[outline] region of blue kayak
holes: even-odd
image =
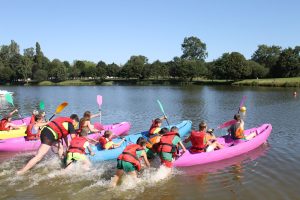
[[[93,156],[88,155],[89,159],[94,163],[100,162],[106,160],[116,159],[123,151],[127,145],[134,143],[134,145],[139,137],[143,137],[147,139],[148,131],[143,131],[145,132],[142,132],[126,136],[125,137],[126,139],[120,147],[115,149],[107,150],[102,150],[100,146],[99,145],[95,146],[92,146],[93,152],[96,154]],[[179,133],[181,137],[185,136],[186,135],[191,131],[192,123],[191,121],[187,120],[186,120],[174,126],[175,126],[179,128]],[[113,139],[113,142],[117,143],[121,141],[121,139],[117,138],[119,139]],[[173,125],[170,126],[170,127],[166,127],[168,128],[172,127]]]

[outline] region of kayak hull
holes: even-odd
[[[2,140],[0,140],[0,152],[18,152],[33,151],[38,149],[41,143],[40,140],[38,140],[26,141],[24,137],[20,137],[18,138],[14,138]],[[90,134],[88,137],[93,139],[97,139],[105,132],[103,131],[109,130],[111,131],[117,136],[123,135],[128,133],[131,126],[132,125],[128,122],[120,122],[122,123],[117,123],[103,126],[104,130],[99,133]],[[99,127],[99,124],[95,123],[95,127]]]
[[[185,153],[174,162],[174,166],[182,167],[205,164],[227,159],[243,154],[255,149],[261,145],[266,142],[272,130],[271,124],[264,124],[259,127],[246,130],[245,133],[246,135],[254,132],[258,133],[256,137],[248,141],[243,141],[239,140],[234,142],[229,136],[225,136],[217,138],[218,142],[224,146],[224,148],[220,150],[216,150],[211,152],[207,152],[192,154],[188,151]]]
[[[20,127],[20,129],[11,130],[7,131],[0,131],[0,140],[12,138],[22,137],[26,135],[25,133],[26,129],[25,125],[24,127]],[[17,125],[21,125],[25,123],[27,126],[30,122],[31,117],[30,119],[30,117],[26,117],[26,118],[15,120],[12,121],[13,124]]]
[[[125,136],[126,141],[122,143],[122,144],[119,148],[108,150],[103,150],[98,146],[100,145],[94,146],[92,148],[95,155],[93,156],[88,155],[89,159],[94,163],[100,162],[106,160],[116,159],[123,151],[127,145],[135,143],[139,137],[143,137],[147,139],[148,131],[143,131],[145,132],[142,132]],[[179,129],[179,133],[181,137],[182,137],[189,133],[190,131],[192,126],[192,122],[188,120],[186,120],[176,125]],[[117,143],[121,141],[121,139],[114,139],[113,142]]]

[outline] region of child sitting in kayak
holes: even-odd
[[[79,128],[80,129],[86,127],[88,127],[90,132],[99,132],[104,129],[103,128],[101,125],[100,129],[96,129],[94,126],[94,125],[91,124],[90,120],[93,118],[100,116],[100,112],[99,114],[96,114],[92,115],[90,111],[86,111],[83,116],[84,117],[80,119]]]
[[[214,150],[215,149],[220,149],[224,147],[218,142],[217,142],[215,137],[213,134],[209,133],[207,133],[207,125],[206,123],[202,121],[199,125],[199,131],[192,131],[190,136],[186,139],[183,141],[186,143],[191,141],[192,145],[189,152],[194,153],[209,152]]]
[[[25,133],[28,135],[24,138],[27,140],[36,140],[40,138],[40,128],[43,126],[47,125],[48,123],[43,121],[43,116],[40,114],[39,114],[35,116],[34,122],[28,125]]]
[[[167,128],[163,128],[156,134],[154,134],[150,135],[147,141],[146,146],[146,151],[148,158],[149,159],[150,159],[154,158],[156,153],[157,153],[158,144],[160,141],[162,135],[169,132],[169,129]]]
[[[127,146],[122,153],[117,159],[117,171],[115,176],[113,177],[111,185],[113,187],[115,187],[118,183],[121,177],[123,176],[124,172],[128,173],[130,175],[135,178],[137,178],[137,171],[140,171],[142,166],[141,167],[140,158],[142,157],[147,167],[150,167],[150,164],[147,158],[147,156],[145,150],[144,150],[146,146],[146,139],[142,137],[139,137],[136,143],[137,144],[132,144]]]
[[[87,148],[89,152],[92,157],[94,154],[94,153],[90,147],[89,144],[87,137],[89,130],[86,126],[85,128],[82,128],[81,133],[80,131],[79,136],[75,136],[71,141],[70,145],[68,149],[67,155],[66,166],[66,170],[68,170],[72,167],[72,163],[78,161],[82,162],[84,166],[85,169],[88,170],[90,165],[91,165],[90,161],[88,159],[85,154]]]
[[[170,131],[162,135],[162,136],[159,143],[158,144],[157,150],[160,156],[161,162],[161,164],[168,168],[172,168],[172,163],[177,155],[178,153],[178,147],[180,146],[182,149],[182,155],[186,150],[186,149],[182,143],[178,131],[179,131],[177,127],[175,126],[173,126]]]
[[[40,113],[36,110],[33,110],[30,121],[30,125],[31,124],[35,122],[35,116],[36,116]]]
[[[117,148],[120,147],[125,140],[125,138],[122,139],[119,143],[115,143],[112,141],[113,133],[112,131],[108,131],[108,130],[104,132],[104,135],[99,138],[99,142],[101,146],[101,148],[106,150],[111,149]]]
[[[154,134],[158,134],[161,129],[162,128],[160,128],[162,124],[162,120],[167,119],[167,117],[166,116],[162,116],[164,117],[157,118],[154,120],[152,120],[152,124],[149,130],[149,136],[153,135]]]
[[[228,131],[232,139],[235,140],[241,139],[246,140],[250,140],[256,136],[256,134],[257,133],[253,132],[248,135],[244,135],[244,122],[239,114],[234,115],[234,117],[235,121],[237,122],[229,127]]]
[[[20,125],[16,125],[11,122],[12,118],[12,115],[17,112],[19,111],[16,109],[14,110],[7,115],[2,119],[1,118],[0,125],[0,131],[8,131],[14,129],[18,129],[20,127],[26,125],[24,124]]]

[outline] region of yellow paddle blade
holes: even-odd
[[[56,109],[55,114],[57,114],[61,112],[68,104],[67,102],[64,102],[60,104]]]

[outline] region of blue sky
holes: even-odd
[[[48,58],[72,61],[76,59],[88,60],[96,62],[102,60],[108,63],[115,62],[122,65],[133,55],[145,55],[151,62],[155,60],[168,61],[182,54],[181,47],[184,37],[195,36],[207,44],[208,56],[207,61],[214,60],[226,52],[238,51],[249,59],[259,44],[276,45],[284,47],[300,45],[300,1],[294,0],[195,0],[110,0],[103,1],[73,0],[1,0],[0,15],[0,45],[9,44],[12,39],[16,41],[22,49],[34,46],[37,40],[41,45],[42,50]]]

